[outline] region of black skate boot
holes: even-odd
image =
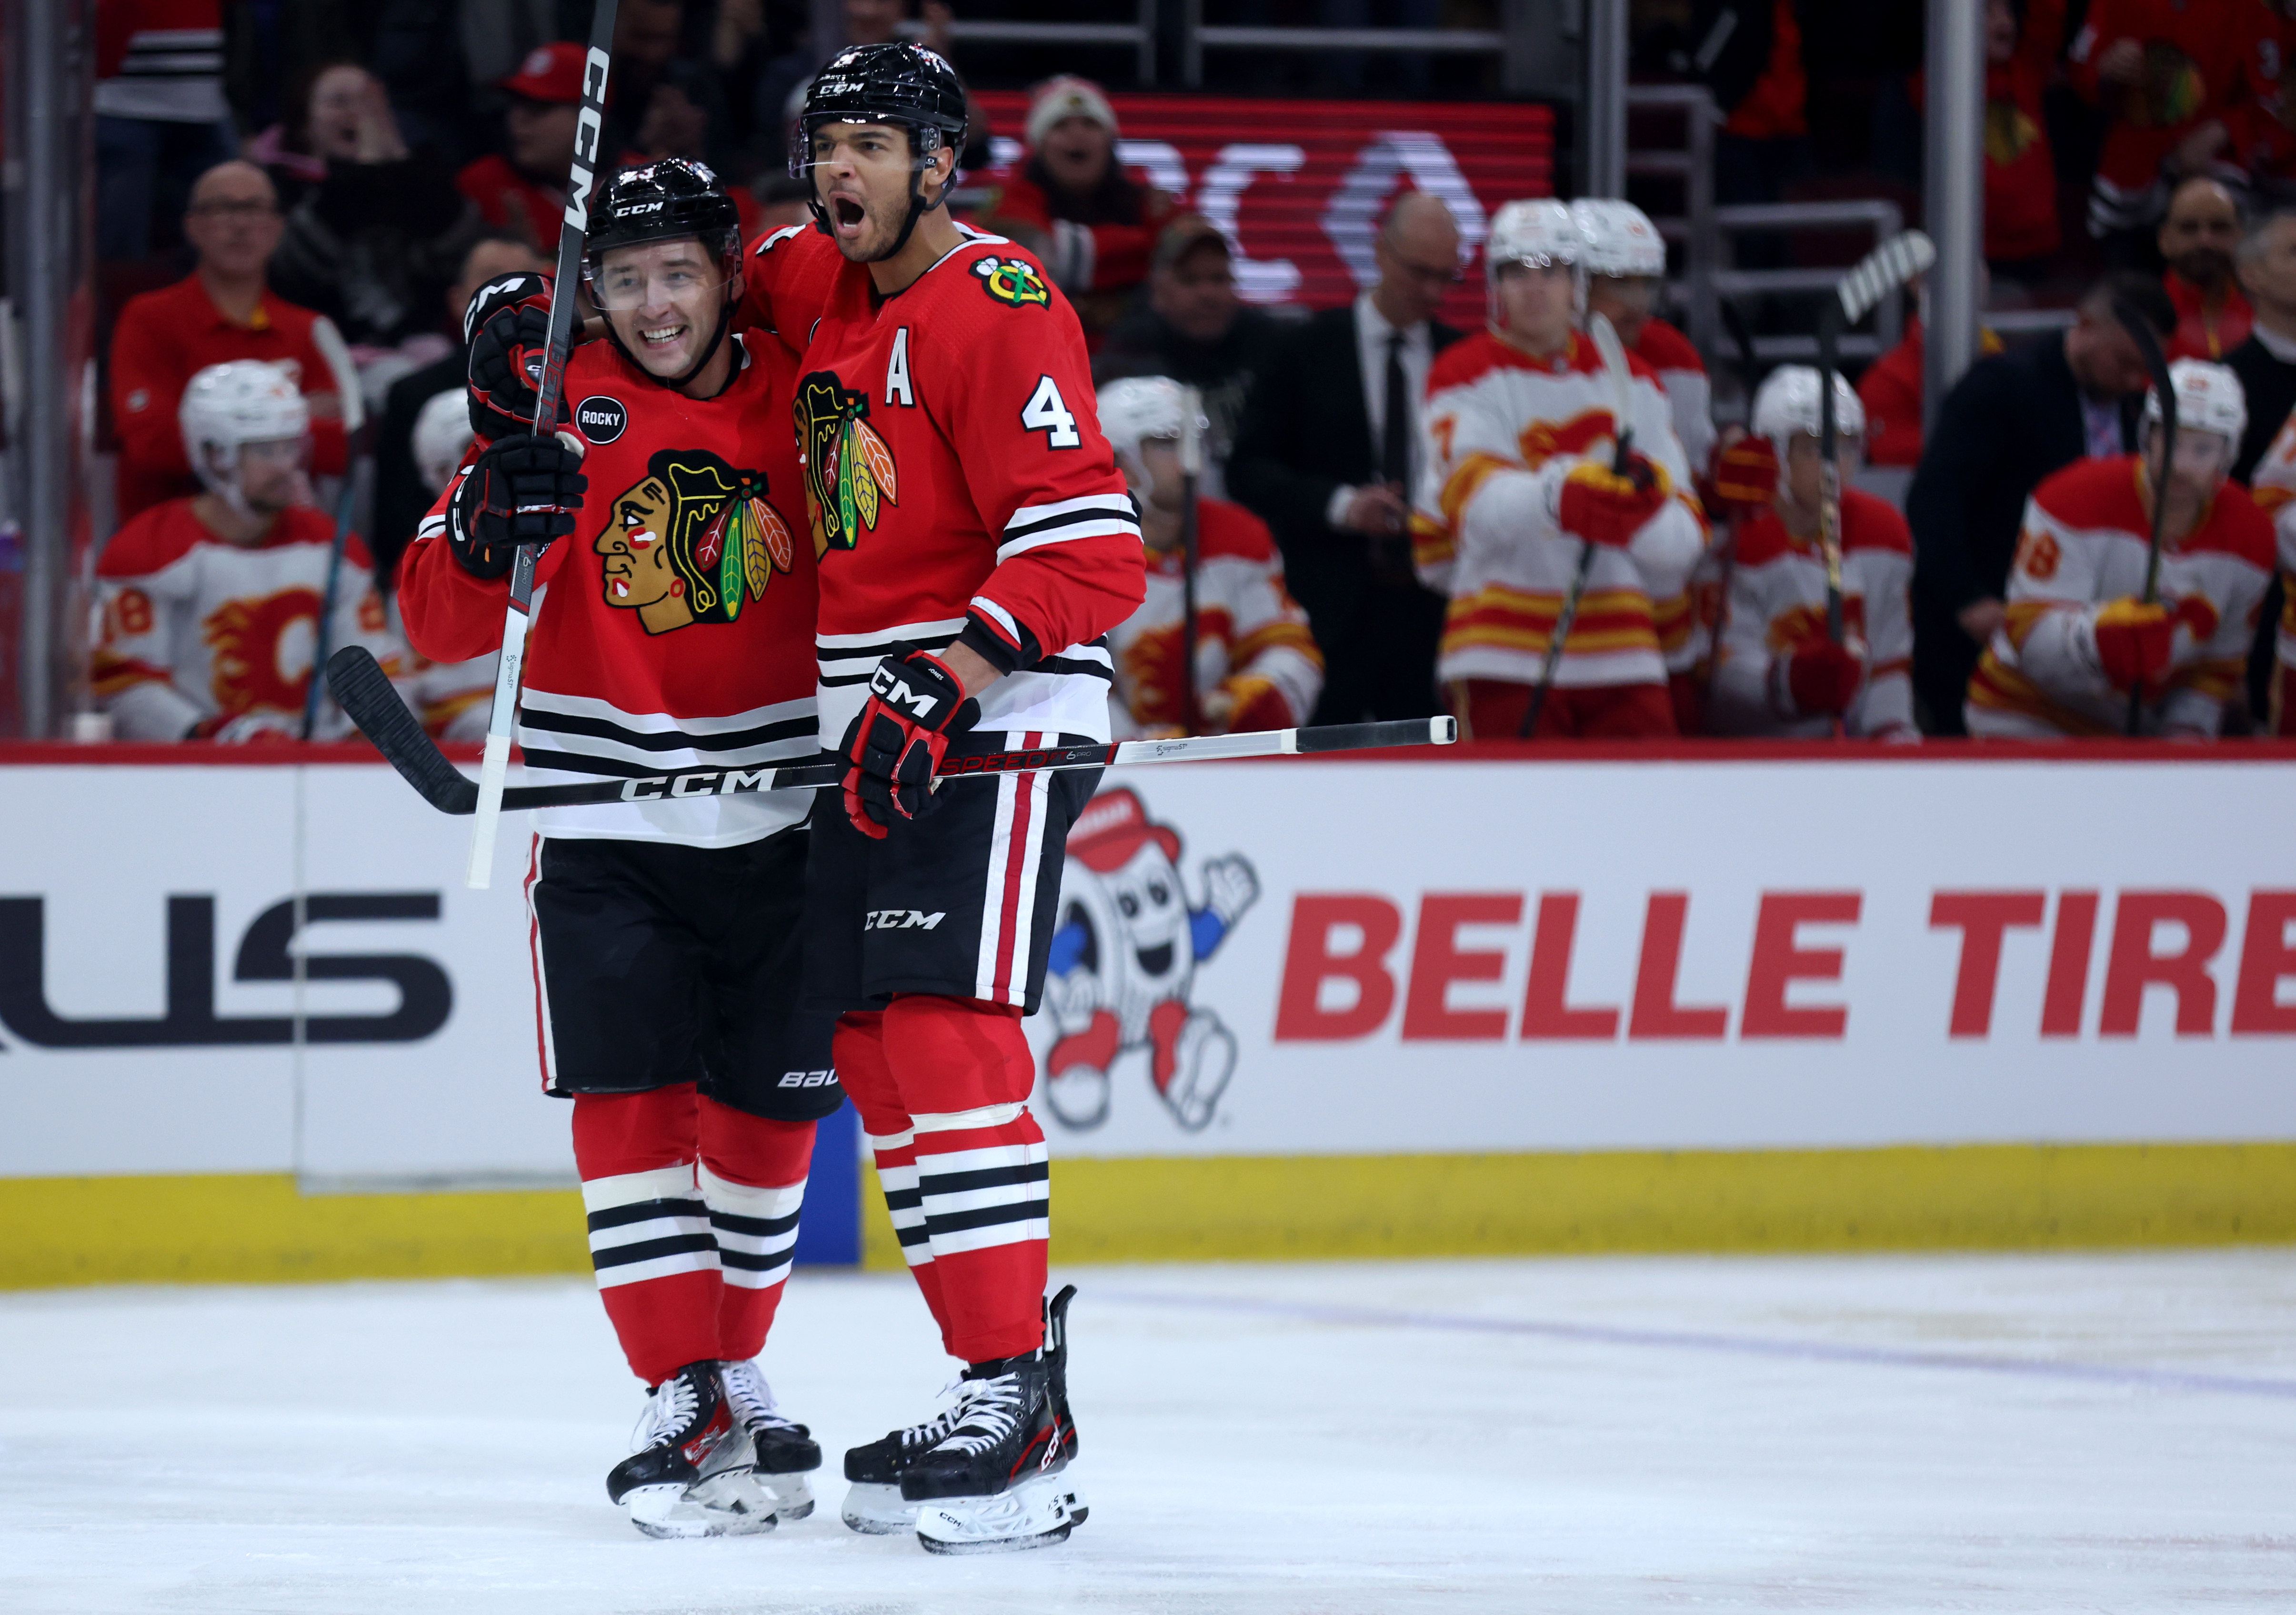
[[[720,1381],[734,1421],[745,1430],[751,1443],[756,1483],[767,1494],[770,1511],[785,1521],[811,1515],[816,1504],[807,1476],[822,1465],[822,1452],[805,1425],[792,1422],[779,1412],[771,1389],[754,1361],[724,1361],[718,1364]]]
[[[633,1525],[649,1537],[676,1538],[760,1533],[776,1525],[770,1496],[759,1489],[753,1474],[750,1437],[734,1415],[721,1388],[715,1361],[689,1364],[652,1390],[633,1438],[634,1452],[611,1472],[606,1484],[611,1501],[627,1508]]]
[[[902,1497],[918,1507],[916,1529],[921,1545],[936,1554],[966,1554],[1035,1548],[1062,1541],[1089,1516],[1066,1472],[1079,1447],[1067,1398],[1065,1316],[1075,1289],[1067,1285],[1048,1303],[1045,1348],[1037,1354],[975,1365],[967,1373],[953,1430],[902,1471]]]
[[[849,1528],[864,1534],[906,1534],[916,1529],[917,1505],[903,1498],[900,1479],[907,1467],[953,1431],[964,1405],[960,1403],[923,1423],[893,1431],[873,1442],[847,1450],[843,1471],[849,1484],[840,1513]]]

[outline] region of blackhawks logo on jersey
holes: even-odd
[[[834,372],[814,372],[799,383],[793,409],[803,459],[816,559],[831,548],[853,549],[862,530],[874,530],[883,504],[898,504],[896,467],[891,453],[880,434],[867,424],[868,399],[863,392],[843,387]]]
[[[1010,307],[1049,306],[1049,291],[1037,268],[1026,261],[988,256],[974,260],[970,266],[993,300]]]
[[[604,600],[611,606],[634,610],[648,635],[664,634],[693,623],[732,623],[747,600],[761,597],[776,570],[788,573],[794,566],[793,539],[785,522],[767,501],[767,480],[761,471],[738,470],[707,450],[660,450],[650,458],[645,476],[611,500],[606,522],[591,546],[603,559]]]

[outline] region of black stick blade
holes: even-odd
[[[444,757],[415,716],[406,708],[369,651],[353,644],[339,651],[326,662],[326,681],[338,703],[378,750],[434,808],[447,814],[468,815],[475,812],[478,786]]]
[[[1456,718],[1445,716],[1430,718],[1391,720],[1359,724],[1326,726],[1296,730],[1296,750],[1302,754],[1422,745],[1455,743],[1457,731]]]

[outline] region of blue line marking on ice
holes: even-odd
[[[2164,1391],[2296,1398],[2296,1380],[1824,1342],[1672,1330],[1653,1330],[1266,1299],[1094,1288],[1079,1299],[1238,1313],[1345,1326],[1401,1328],[1539,1338],[1587,1343],[1874,1366],[1915,1368],[2059,1380]]]

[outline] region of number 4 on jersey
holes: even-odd
[[[1021,420],[1027,430],[1046,431],[1048,447],[1057,449],[1078,447],[1082,440],[1073,414],[1068,409],[1052,376],[1043,375],[1021,412]]]

